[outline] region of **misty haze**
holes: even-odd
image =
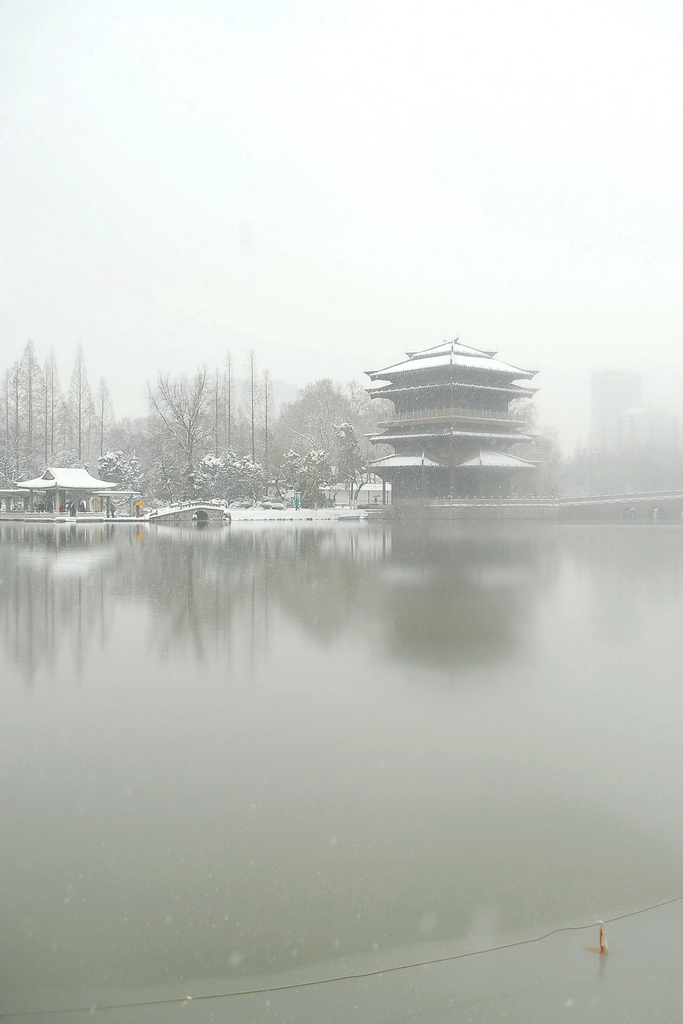
[[[0,11],[3,267],[0,348],[0,614],[2,818],[0,853],[0,1021],[193,1022],[244,1024],[463,1022],[680,1021],[683,896],[681,805],[683,690],[683,382],[681,280],[681,9],[670,3],[499,4],[280,2],[24,0]]]

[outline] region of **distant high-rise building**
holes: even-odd
[[[591,401],[591,447],[594,452],[602,454],[621,454],[627,441],[626,414],[628,410],[642,405],[642,380],[640,374],[617,369],[595,372],[592,376]]]

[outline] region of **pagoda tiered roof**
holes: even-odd
[[[531,379],[537,371],[523,369],[493,358],[494,354],[462,345],[456,340],[418,352],[408,353],[408,359],[384,368],[365,372],[374,380],[388,378],[393,382],[393,377],[418,372],[448,368],[452,371],[463,370],[480,370],[486,373],[506,375],[513,379]]]
[[[503,468],[515,470],[526,469],[536,469],[540,463],[523,459],[504,452],[487,450],[481,449],[478,456],[466,460],[460,463],[460,468],[469,467],[488,467]]]
[[[383,398],[389,395],[408,394],[415,392],[423,392],[448,387],[454,389],[467,389],[481,391],[494,394],[504,394],[516,397],[531,397],[538,392],[538,388],[526,388],[512,383],[507,386],[485,385],[476,383],[450,380],[444,383],[424,384],[414,384],[402,386],[395,386],[389,381],[379,381],[365,389],[372,398],[379,397]]]
[[[392,469],[421,467],[428,468],[440,468],[442,464],[429,458],[424,455],[404,455],[394,454],[375,461],[371,464],[373,469],[388,468]]]
[[[487,432],[451,429],[447,431],[414,432],[396,433],[393,430],[369,436],[369,440],[373,443],[391,444],[395,441],[423,440],[427,439],[437,441],[446,439],[457,438],[468,440],[476,439],[505,441],[511,443],[535,440],[537,435],[528,433],[516,432]]]
[[[445,341],[437,345],[421,350],[405,351],[409,358],[426,358],[443,354],[448,354],[455,353],[467,356],[483,356],[491,357],[497,354],[496,350],[490,351],[477,349],[471,346],[464,345],[457,339],[450,341]]]
[[[477,455],[460,462],[454,467],[447,463],[436,461],[423,455],[390,455],[371,463],[372,470],[387,469],[422,468],[432,469],[445,468],[445,469],[475,467],[490,467],[517,471],[537,468],[538,463],[531,461],[499,451],[481,448]]]
[[[408,351],[404,360],[367,373],[373,382],[367,390],[373,398],[381,398],[393,404],[393,410],[380,417],[377,432],[368,438],[374,444],[393,446],[395,453],[373,462],[373,468],[382,478],[392,481],[392,494],[397,500],[443,496],[447,494],[490,493],[507,496],[515,473],[535,469],[537,464],[506,452],[513,445],[534,440],[536,435],[528,430],[523,412],[514,404],[521,398],[531,399],[538,389],[523,385],[538,372],[498,360],[496,351],[486,351],[463,345],[456,339],[419,351]]]

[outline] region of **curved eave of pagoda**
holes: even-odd
[[[439,432],[433,431],[426,432],[402,433],[388,432],[369,436],[369,441],[374,444],[386,444],[393,445],[394,441],[431,440],[446,440],[454,438],[497,440],[513,443],[535,440],[539,435],[535,433],[521,432],[490,432],[462,430],[452,430]]]
[[[460,463],[458,468],[483,468],[501,470],[509,470],[513,472],[521,470],[536,470],[541,462],[527,460],[506,452],[494,450],[489,450],[482,448],[477,456],[471,457]]]
[[[493,394],[505,394],[514,398],[525,397],[532,397],[538,392],[539,388],[528,388],[513,384],[506,386],[487,385],[468,382],[450,380],[443,383],[394,386],[389,382],[382,382],[376,387],[371,386],[365,389],[371,398],[386,398],[390,395],[406,395],[450,388],[464,390],[482,391]]]
[[[435,346],[431,346],[427,349],[415,350],[407,350],[405,354],[411,359],[425,359],[443,355],[454,356],[477,357],[491,358],[497,356],[497,350],[483,350],[461,343],[458,338],[453,341],[441,343]]]
[[[483,357],[457,357],[452,360],[441,357],[430,359],[418,359],[410,360],[374,371],[365,371],[371,380],[387,380],[393,383],[404,381],[406,382],[418,375],[436,377],[440,375],[446,380],[456,379],[464,373],[479,373],[486,376],[506,376],[510,381],[525,379],[532,379],[539,371],[526,369],[481,356]]]
[[[421,384],[431,384],[466,383],[484,386],[494,386],[493,381],[500,381],[503,386],[511,386],[515,381],[532,380],[538,371],[530,371],[482,366],[449,366],[426,368],[416,365],[407,370],[388,372],[384,371],[374,375],[369,375],[373,381],[384,381],[395,387],[419,386]]]

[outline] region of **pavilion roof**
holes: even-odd
[[[63,490],[98,491],[117,487],[115,482],[104,481],[94,477],[85,469],[75,468],[48,467],[40,477],[29,480],[17,482],[17,487],[33,490],[50,490],[54,489]]]

